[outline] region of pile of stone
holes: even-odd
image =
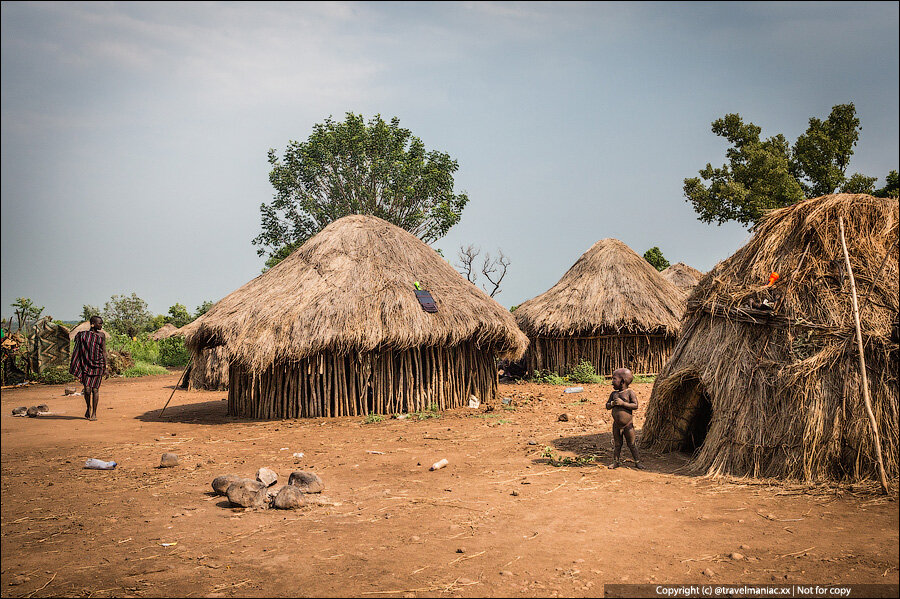
[[[12,409],[12,416],[19,417],[36,417],[50,413],[49,407],[45,404],[40,404],[40,405],[28,407],[23,406]]]
[[[278,509],[296,509],[312,503],[326,503],[314,495],[323,492],[324,485],[319,476],[312,472],[298,471],[291,473],[287,484],[277,489],[275,487],[278,480],[277,472],[265,467],[259,469],[255,480],[235,475],[218,476],[212,482],[213,491],[219,495],[226,496],[233,505],[248,508],[265,509],[271,507]]]

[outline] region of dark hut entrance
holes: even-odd
[[[675,423],[676,438],[680,439],[678,449],[685,452],[694,453],[701,448],[706,438],[712,418],[713,413],[710,398],[701,380],[695,376],[683,378],[680,387],[674,391],[678,404],[682,406],[682,410]]]

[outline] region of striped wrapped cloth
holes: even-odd
[[[96,389],[100,387],[102,378],[106,370],[105,341],[103,334],[92,330],[77,332],[74,341],[74,347],[69,370],[71,374],[80,380],[86,389]]]

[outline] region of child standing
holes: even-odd
[[[638,451],[635,445],[636,434],[633,422],[633,411],[639,408],[636,395],[629,387],[634,378],[632,372],[626,368],[619,368],[612,373],[612,384],[615,390],[611,393],[605,408],[612,411],[613,424],[612,429],[614,441],[614,462],[607,467],[611,469],[621,466],[620,457],[624,438],[627,443],[634,459],[636,469],[645,469],[640,460]]]

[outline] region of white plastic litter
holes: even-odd
[[[441,459],[441,460],[435,463],[431,466],[430,470],[433,471],[440,469],[448,465],[449,463],[447,459]]]
[[[301,452],[297,452],[292,454],[292,457],[297,458],[299,459],[304,457],[304,453]]]
[[[568,394],[571,393],[579,393],[584,391],[584,387],[569,387],[571,388],[566,388],[564,392]]]
[[[86,460],[84,467],[86,469],[109,470],[114,469],[118,464],[114,461],[105,461],[93,458]]]

